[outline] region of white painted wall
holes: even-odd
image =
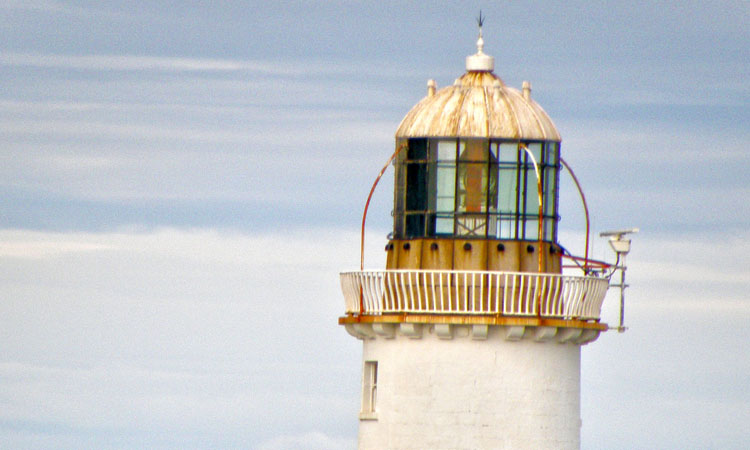
[[[572,343],[560,344],[555,339],[539,343],[530,337],[534,331],[528,327],[521,341],[505,340],[505,327],[491,326],[486,340],[472,339],[469,327],[454,327],[454,339],[440,339],[430,327],[426,327],[421,338],[411,338],[397,333],[391,340],[381,336],[364,340],[363,360],[378,360],[376,420],[360,420],[359,450],[406,449],[422,450],[427,449],[578,449],[580,445],[580,346]]]

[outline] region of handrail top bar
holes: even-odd
[[[468,274],[490,274],[532,276],[544,276],[559,277],[574,278],[597,279],[607,280],[605,278],[589,275],[568,275],[559,273],[543,272],[530,272],[508,271],[493,271],[471,270],[434,269],[373,269],[369,270],[352,270],[339,272],[341,275],[353,273],[373,274],[376,273],[413,273]]]

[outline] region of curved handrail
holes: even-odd
[[[586,199],[580,184],[575,174],[572,169],[562,157],[559,157],[560,161],[570,174],[576,186],[581,197],[584,209],[586,222],[585,250],[584,261],[584,273],[586,273],[588,268],[589,243],[590,227],[589,211],[588,210]]]
[[[367,199],[364,210],[361,227],[360,263],[360,270],[364,270],[364,245],[365,229],[367,214],[372,196],[380,180],[391,163],[402,150],[408,146],[406,144],[402,143],[396,150],[385,164],[376,178],[372,186]]]

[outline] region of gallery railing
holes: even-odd
[[[376,315],[402,313],[429,314],[526,316],[538,316],[548,318],[595,320],[600,318],[602,304],[609,285],[608,279],[589,276],[573,276],[544,273],[478,271],[430,270],[385,270],[381,271],[358,271],[341,273],[341,284],[345,299],[347,314],[360,315]]]

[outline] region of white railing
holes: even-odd
[[[602,303],[609,285],[608,279],[585,276],[572,276],[545,273],[431,270],[386,270],[382,271],[361,271],[341,273],[341,284],[345,299],[346,313],[373,315],[396,313],[493,315],[514,316],[540,316],[550,318],[599,320]]]

